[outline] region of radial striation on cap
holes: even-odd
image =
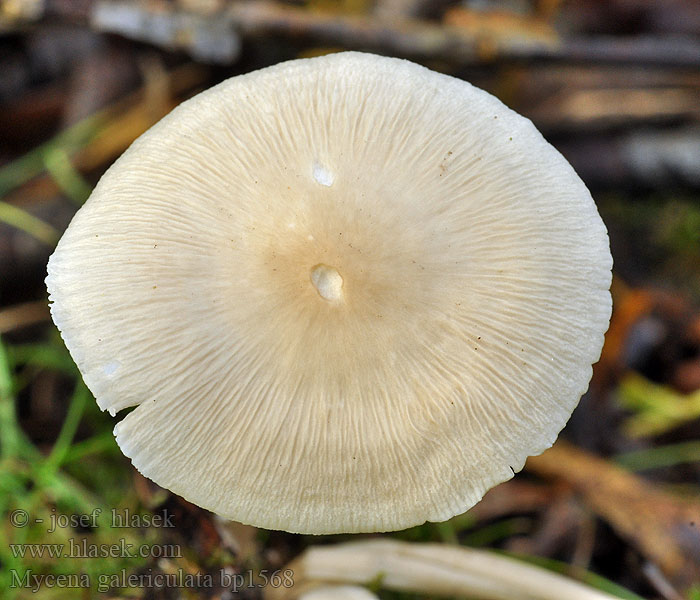
[[[100,407],[112,413],[135,406],[114,428],[118,444],[141,473],[190,501],[229,518],[267,528],[317,534],[391,530],[449,518],[472,507],[488,489],[519,471],[527,458],[550,447],[586,389],[611,316],[611,259],[607,234],[591,196],[571,167],[528,121],[485,92],[466,83],[406,61],[356,52],[285,63],[231,79],[182,104],[137,140],[105,174],[64,235],[49,263],[47,280],[53,318]]]

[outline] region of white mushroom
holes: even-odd
[[[614,596],[545,569],[489,551],[438,544],[407,543],[391,539],[374,539],[329,546],[310,547],[287,567],[294,572],[293,585],[289,587],[270,587],[265,590],[265,600],[308,600],[311,593],[305,590],[332,590],[331,585],[339,587],[344,584],[381,586],[386,589],[424,595],[495,600],[615,600]]]
[[[377,596],[364,587],[347,585],[324,585],[312,589],[299,596],[299,600],[378,600]]]
[[[193,502],[229,518],[262,527],[312,533],[391,530],[448,518],[469,509],[489,488],[519,472],[527,457],[550,447],[586,389],[609,322],[611,263],[607,234],[589,192],[562,156],[525,120],[490,95],[466,83],[406,61],[358,53],[293,61],[230,79],[181,105],[144,135],[107,171],[66,232],[47,266],[52,315],[99,406],[112,414],[136,406],[114,429],[119,446],[144,475]]]

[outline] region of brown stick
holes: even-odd
[[[47,303],[42,300],[12,306],[0,310],[0,334],[2,334],[25,327],[48,321],[49,319],[49,312]]]
[[[539,38],[511,37],[506,30],[496,39],[483,40],[458,28],[413,20],[381,21],[367,17],[322,14],[265,0],[252,1],[232,4],[229,13],[235,26],[244,37],[278,36],[293,37],[352,48],[374,49],[403,56],[445,59],[457,64],[466,64],[491,59],[545,59],[557,61],[577,61],[599,63],[623,63],[686,67],[700,66],[700,44],[692,40],[644,38],[595,37],[563,40],[559,43],[549,43]]]
[[[587,505],[606,521],[622,536],[634,544],[640,551],[661,568],[671,581],[681,589],[688,588],[700,576],[700,503],[696,499],[685,501],[608,462],[560,441],[542,455],[528,459],[527,469],[542,476],[566,480],[580,494],[585,498]]]
[[[318,43],[354,49],[364,49],[417,59],[441,59],[458,66],[497,60],[542,60],[604,64],[633,64],[669,67],[700,67],[700,43],[692,39],[596,36],[549,41],[538,36],[516,35],[506,29],[501,33],[484,37],[477,33],[457,27],[408,18],[378,19],[374,16],[362,16],[322,13],[267,0],[252,0],[243,2],[233,2],[224,14],[202,15],[198,23],[202,32],[209,28],[219,36],[228,21],[231,29],[230,36],[235,39],[237,31],[244,39],[276,37],[296,38],[306,43]],[[95,2],[83,0],[73,3],[66,0],[46,0],[45,16],[81,21],[90,20],[97,6],[108,7],[113,3],[106,0]],[[140,11],[146,19],[156,16],[154,9],[146,2],[130,4],[131,10]],[[172,10],[169,17],[176,20],[182,16],[182,11]],[[159,19],[166,18],[162,10],[157,13]]]

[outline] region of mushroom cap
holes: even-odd
[[[135,406],[115,427],[116,441],[138,470],[157,483],[222,516],[262,527],[307,533],[385,531],[446,519],[471,508],[489,488],[519,472],[527,457],[551,446],[587,387],[609,323],[611,260],[607,232],[587,189],[564,158],[525,120],[482,89],[403,60],[349,52],[288,62],[228,80],[182,104],[133,143],[100,180],[89,200],[77,213],[49,262],[47,279],[53,318],[99,407],[112,413]]]

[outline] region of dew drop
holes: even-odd
[[[311,269],[311,281],[321,297],[329,301],[338,301],[342,299],[343,295],[343,278],[335,268],[324,264],[318,264]]]
[[[328,187],[332,186],[334,179],[334,174],[329,170],[323,166],[318,163],[314,163],[312,172],[314,180],[321,185]]]

